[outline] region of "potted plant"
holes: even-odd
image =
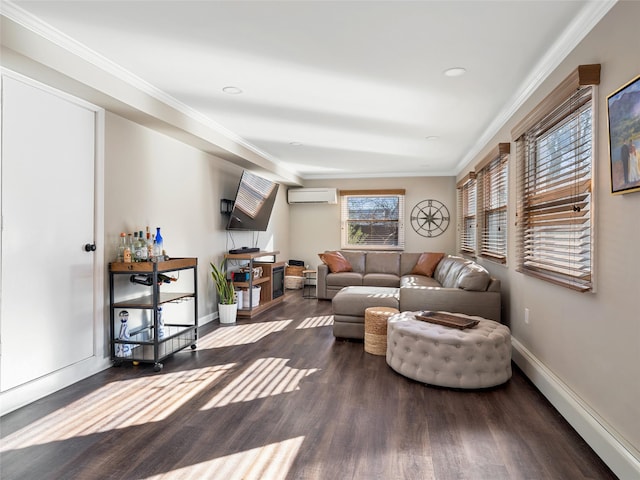
[[[221,324],[235,323],[237,312],[236,298],[234,289],[233,282],[227,280],[225,264],[223,259],[219,267],[210,261],[212,278],[218,295],[219,319]]]

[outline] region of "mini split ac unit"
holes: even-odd
[[[288,204],[299,204],[303,203],[310,204],[337,204],[337,188],[294,188],[288,190]]]

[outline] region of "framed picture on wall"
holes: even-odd
[[[611,190],[613,194],[621,194],[640,191],[640,75],[607,96],[607,107],[609,138],[610,167],[611,175]]]

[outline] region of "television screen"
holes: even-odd
[[[237,191],[232,212],[226,230],[266,231],[275,201],[278,190],[279,184],[244,170]]]

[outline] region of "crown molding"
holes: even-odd
[[[590,0],[564,31],[560,37],[533,68],[514,96],[507,102],[502,110],[490,124],[466,156],[462,158],[456,167],[456,171],[458,175],[484,148],[499,131],[516,113],[541,85],[591,31],[619,0]]]
[[[383,178],[399,178],[430,177],[450,177],[455,178],[455,172],[447,170],[443,171],[426,171],[402,172],[390,172],[368,173],[360,173],[346,174],[342,173],[330,174],[310,174],[304,175],[300,174],[300,177],[305,180],[356,179]]]

